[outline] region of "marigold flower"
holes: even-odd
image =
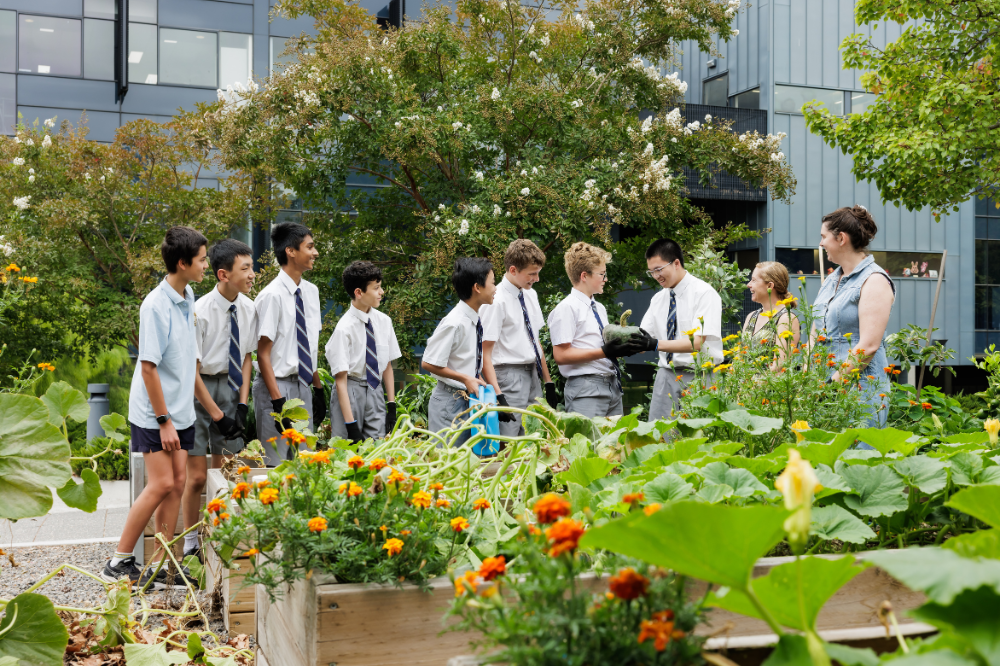
[[[351,468],[355,470],[360,469],[365,464],[363,459],[361,456],[355,455],[350,458],[347,462],[347,465]]]
[[[235,499],[246,498],[249,494],[251,487],[249,483],[241,482],[236,485],[232,493],[232,498]]]
[[[223,512],[219,514],[218,518],[222,521],[228,520],[230,518],[230,514],[226,512]]]
[[[732,367],[731,364],[720,364],[713,369],[713,373],[715,373],[724,372]]]
[[[673,614],[670,610],[654,613],[652,620],[645,620],[641,622],[638,642],[643,644],[646,640],[653,639],[656,651],[661,652],[665,650],[671,639],[677,640],[683,638],[686,634],[682,631],[674,629]]]
[[[630,567],[627,567],[620,570],[617,574],[609,579],[609,590],[617,597],[625,601],[630,601],[646,595],[650,580],[644,576],[640,574]]]
[[[931,403],[927,402],[921,402],[921,407],[926,410],[930,410],[934,408],[933,407]]]
[[[258,489],[262,489],[270,485],[270,480],[266,479],[257,483],[256,486]]]
[[[538,499],[534,505],[533,510],[539,523],[544,524],[550,524],[561,518],[571,515],[571,503],[559,495],[553,493],[549,493]]]
[[[398,483],[406,481],[406,476],[403,474],[393,469],[388,478],[388,483]]]
[[[737,334],[732,334],[722,338],[721,343],[725,343],[729,342],[733,340],[739,339],[740,336]]]
[[[244,556],[247,557],[253,556],[259,553],[259,550],[255,548],[250,549],[244,553]]]
[[[278,499],[278,490],[271,488],[265,488],[259,492],[259,498],[262,504],[267,505],[273,504]]]
[[[362,494],[363,490],[361,486],[356,483],[352,481],[347,491],[348,497],[356,497]]]
[[[5,270],[8,272],[20,272],[21,269],[14,263],[10,263],[6,268]]]
[[[779,332],[779,337],[786,340],[793,337],[794,333],[789,330],[785,330],[780,333]]]
[[[400,553],[403,547],[404,543],[403,541],[397,538],[391,538],[386,541],[381,549],[386,550],[390,558],[395,555]]]
[[[883,368],[884,372],[889,373],[892,371],[893,367],[894,366],[890,365]]]
[[[676,377],[676,381],[678,382],[682,382],[684,378],[683,375],[677,375]]]
[[[624,495],[622,499],[624,503],[632,504],[642,502],[644,499],[644,493],[640,492],[635,493],[629,493]]]
[[[878,394],[880,398],[884,398],[888,396],[887,395],[886,393],[880,393]]]
[[[314,517],[308,521],[307,525],[309,530],[316,533],[324,531],[327,529],[327,520],[322,517]]]
[[[827,364],[829,367],[833,367],[836,365],[835,361],[831,360],[829,360],[828,359]]]
[[[244,475],[250,473],[251,469],[249,466],[240,466],[237,471],[239,474]]]
[[[788,449],[788,463],[785,469],[775,480],[775,488],[783,494],[785,508],[795,512],[784,522],[784,528],[788,536],[789,543],[796,554],[800,554],[809,538],[812,502],[814,493],[823,488],[808,461],[802,459],[800,452],[796,449]]]
[[[451,502],[446,498],[439,498],[435,503],[436,508],[450,508]]]
[[[226,505],[224,501],[220,498],[216,498],[209,501],[206,508],[208,512],[213,513],[218,513],[226,509]]]
[[[276,442],[277,440],[277,436],[267,439],[267,442],[272,444]]]
[[[307,457],[307,462],[314,464],[329,463],[333,451],[328,449],[329,450],[317,451],[308,456]]]
[[[711,361],[707,361],[700,366],[703,368],[710,368],[714,366],[714,363]]]
[[[338,490],[338,494],[344,494],[347,490],[349,486],[348,482],[344,482],[339,485]]]
[[[479,498],[474,501],[472,506],[474,510],[478,510],[483,511],[490,508],[491,506],[490,502],[484,498]]]
[[[808,423],[803,420],[798,420],[791,424],[790,429],[795,433],[796,439],[796,443],[800,442],[804,440],[804,436],[802,433],[811,429]]]
[[[214,518],[213,519],[213,526],[217,527],[220,523],[219,519],[220,518],[216,517]]]
[[[412,532],[409,530],[402,530],[400,533],[401,536],[407,536],[411,534]]]
[[[306,441],[305,436],[293,428],[285,429],[281,434],[282,438],[286,439],[295,444],[299,444]]]
[[[289,474],[284,477],[285,482],[289,482],[295,478],[295,475],[293,474]]]
[[[579,539],[581,538],[585,531],[584,525],[578,521],[568,518],[562,518],[546,529],[545,534],[552,546],[549,551],[549,556],[556,557],[566,552],[571,552],[577,548]]]
[[[694,336],[697,332],[699,328],[694,328],[687,331],[684,331],[683,334],[684,335],[688,337]]]
[[[892,372],[893,375],[899,375],[901,372],[901,370],[899,369],[894,369]]]
[[[435,483],[430,485],[428,488],[431,491],[440,491],[444,489],[444,488],[443,484],[439,483]]]
[[[458,516],[450,520],[450,525],[454,532],[461,532],[469,528],[469,523],[463,516]]]
[[[709,387],[709,390],[717,390],[717,386],[715,385],[713,385]]]
[[[454,583],[456,591],[455,594],[456,598],[460,597],[467,592],[475,595],[477,588],[477,572],[469,570],[465,572],[460,576],[455,579]]]
[[[908,402],[910,406],[913,406],[917,404],[917,402],[911,399],[908,399]]]
[[[506,561],[504,555],[493,557],[488,557],[483,560],[480,568],[478,574],[484,581],[489,582],[494,580],[499,576],[504,575],[506,570]]]
[[[827,340],[826,336],[822,335],[818,335],[820,336],[817,336],[817,341],[820,342],[824,342]]]
[[[646,516],[649,516],[660,510],[662,505],[659,503],[652,503],[644,507],[643,511]]]
[[[387,466],[385,459],[380,458],[372,461],[369,465],[369,469],[375,472],[379,471]]]
[[[993,418],[984,421],[983,425],[984,429],[989,435],[989,441],[991,445],[996,446],[998,442],[998,434],[1000,434],[1000,420]]]
[[[417,491],[412,497],[410,501],[411,505],[424,509],[429,509],[432,498],[428,493],[421,491]]]

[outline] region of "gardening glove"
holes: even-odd
[[[608,359],[612,360],[637,353],[634,348],[630,340],[625,341],[613,340],[604,344],[601,348],[602,351]]]
[[[394,429],[397,419],[397,406],[395,401],[387,401],[386,406],[387,412],[385,426],[385,436],[388,436]]]
[[[642,351],[656,351],[658,346],[658,340],[650,335],[648,332],[640,328],[639,333],[634,335],[630,341],[635,343],[640,346]]]
[[[313,427],[316,431],[326,418],[328,410],[326,401],[325,390],[321,387],[312,386],[312,403]]]
[[[276,419],[274,420],[275,426],[279,435],[285,430],[292,428],[292,422],[288,417],[281,420]],[[283,407],[286,401],[285,397],[271,400],[272,406],[272,411],[280,414]]]
[[[242,430],[236,420],[224,414],[221,418],[215,421],[214,424],[218,432],[227,440],[238,438],[242,432]]]
[[[347,429],[349,439],[354,443],[358,443],[364,440],[357,420],[345,424]]]
[[[506,412],[497,412],[499,421],[506,423],[515,421],[516,419],[514,414]],[[509,407],[506,397],[502,394],[496,396],[499,405],[505,407]]]
[[[243,403],[237,404],[236,413],[236,421],[241,432],[245,432],[246,426],[246,421],[248,414],[248,406]]]
[[[557,408],[558,401],[556,391],[556,387],[554,382],[547,382],[545,385],[545,399],[549,406],[553,409]]]

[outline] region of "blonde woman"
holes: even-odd
[[[774,344],[779,336],[788,341],[778,345],[779,354],[784,355],[784,350],[800,343],[800,326],[798,318],[791,310],[796,304],[788,292],[789,276],[786,266],[778,262],[759,262],[754,269],[747,285],[753,302],[761,304],[762,308],[751,312],[746,318],[743,330],[756,344]],[[787,330],[792,336],[783,335]]]

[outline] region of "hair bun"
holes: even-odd
[[[873,240],[877,233],[877,226],[872,216],[865,206],[859,204],[855,204],[851,211],[854,215],[859,223],[862,232],[868,244]]]

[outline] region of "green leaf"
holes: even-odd
[[[200,661],[205,653],[205,651],[200,638],[197,633],[188,634],[187,655],[190,660]]]
[[[205,575],[205,568],[196,555],[189,555],[182,560],[182,566],[187,566],[193,577],[197,582],[199,589],[205,589],[206,584]]]
[[[971,485],[977,483],[980,475],[983,470],[983,461],[981,456],[966,451],[962,451],[948,458],[951,470],[951,477],[953,485],[964,486]]]
[[[734,489],[727,484],[705,484],[699,489],[695,495],[696,498],[711,504],[716,504],[734,495]]]
[[[26,395],[0,394],[0,517],[14,520],[44,515],[52,506],[51,488],[62,488],[71,477],[71,469],[69,464],[70,448],[60,431],[49,422],[49,410],[40,399]]]
[[[124,416],[117,413],[112,413],[101,417],[100,424],[102,428],[108,436],[115,432],[121,431],[127,429],[128,423]]]
[[[868,444],[878,451],[883,457],[892,451],[897,451],[906,456],[918,446],[918,442],[906,442],[913,436],[911,432],[892,428],[877,429],[873,428],[857,429],[854,434],[857,439]]]
[[[176,664],[185,664],[190,660],[186,652],[176,651],[167,652],[167,647],[165,643],[159,643],[154,645],[142,644],[127,644],[123,646],[127,666],[172,666]]]
[[[877,537],[870,527],[847,510],[837,505],[832,505],[824,507],[812,507],[810,531],[818,537],[825,540],[836,539],[848,543],[860,544]]]
[[[702,474],[707,483],[728,485],[732,488],[735,495],[741,497],[750,497],[755,494],[768,494],[768,489],[754,475],[747,470],[738,468],[730,468],[725,462],[714,462],[702,468]]]
[[[591,442],[595,442],[599,440],[601,436],[600,432],[596,424],[589,418],[580,414],[574,413],[559,413],[557,424],[557,428],[563,431],[565,437],[573,439],[575,435],[580,434]]]
[[[54,609],[52,602],[46,597],[39,594],[28,593],[16,596],[6,605],[4,618],[0,621],[0,657],[14,657],[24,666],[62,666],[64,653],[69,641],[68,631]]]
[[[948,649],[943,649],[920,653],[913,653],[890,659],[892,666],[978,666],[977,662],[963,657]]]
[[[212,666],[237,666],[237,663],[232,655],[227,657],[207,657],[206,662]]]
[[[574,460],[569,469],[556,475],[557,480],[564,483],[573,482],[585,487],[591,484],[592,482],[605,476],[614,468],[613,464],[602,458],[596,457],[587,457]]]
[[[581,544],[587,547],[600,548],[641,559],[653,564],[674,570],[679,574],[738,589],[746,589],[755,563],[784,538],[783,523],[790,513],[782,508],[768,506],[732,507],[684,501],[671,503],[648,517],[638,512],[590,530],[582,537]],[[726,547],[719,548],[720,538],[724,538]]]
[[[9,656],[2,656],[0,659],[0,666],[19,666],[19,661],[17,658]]]
[[[51,385],[41,399],[49,410],[49,422],[56,427],[62,427],[65,419],[71,419],[77,422],[86,422],[90,410],[85,395],[64,381],[59,381]]]
[[[993,485],[971,486],[954,494],[944,505],[959,510],[984,522],[994,528],[1000,527],[1000,486]]]
[[[902,550],[882,551],[870,551],[860,555],[864,560],[874,564],[911,589],[924,592],[931,600],[943,604],[950,604],[955,597],[965,589],[974,589],[986,585],[1000,593],[1000,560],[966,559],[954,551],[936,547],[911,547]]]
[[[732,456],[726,460],[726,464],[736,468],[745,469],[758,478],[770,473],[775,473],[784,468],[785,463],[779,460],[770,459],[765,457],[749,458],[741,456]]]
[[[904,494],[904,484],[899,475],[887,465],[871,467],[863,465],[844,466],[840,473],[845,482],[852,488],[853,493],[845,496],[844,501],[848,508],[862,515],[873,517],[890,516],[907,508],[907,500]]]
[[[879,666],[880,660],[872,648],[856,648],[841,644],[833,643],[823,643],[829,657],[843,666]]]
[[[952,550],[963,557],[972,558],[982,557],[983,558],[1000,560],[1000,530],[990,529],[961,535],[948,539],[942,544],[943,548]]]
[[[86,467],[81,470],[82,483],[76,484],[72,478],[61,488],[57,489],[57,494],[67,506],[91,513],[96,512],[98,500],[102,493],[102,489],[98,475],[90,467]]]
[[[948,479],[947,464],[939,459],[931,458],[925,455],[919,455],[902,459],[890,464],[902,477],[908,486],[917,488],[922,492],[929,495],[944,490]]]
[[[763,663],[763,666],[801,666],[813,663],[805,636],[788,634],[781,636],[777,645],[768,657]]]
[[[646,484],[642,489],[647,502],[657,502],[663,504],[688,498],[694,491],[694,486],[686,481],[676,474],[665,472]]]
[[[719,414],[719,419],[736,426],[745,432],[752,435],[761,435],[766,434],[783,427],[783,419],[768,417],[752,413],[746,410],[738,409],[736,410],[730,410]]]
[[[824,464],[832,468],[843,453],[852,446],[856,438],[857,430],[849,430],[823,442],[810,441],[808,436],[812,431],[806,431],[807,440],[794,445],[800,452],[802,457],[815,465]]]
[[[570,511],[574,514],[592,506],[593,494],[589,489],[576,483],[570,482],[567,485],[572,507]]]
[[[678,418],[676,421],[677,427],[685,437],[689,437],[697,433],[698,431],[708,427],[721,424],[718,419],[712,418],[690,419]]]
[[[944,605],[932,601],[910,612],[912,618],[935,626],[960,638],[988,664],[1000,664],[1000,634],[997,630],[997,619],[1000,615],[1000,597],[995,590],[985,587],[967,590],[956,596],[950,604]]]

